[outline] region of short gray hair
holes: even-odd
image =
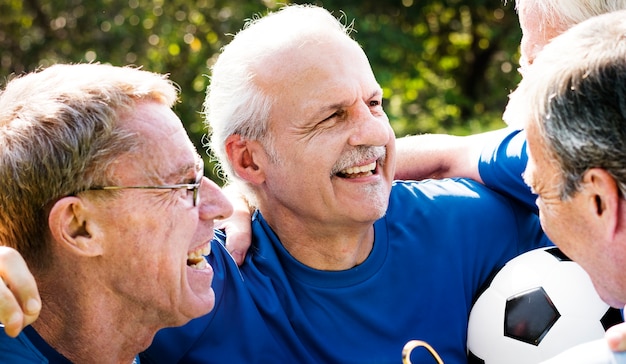
[[[0,215],[0,244],[14,247],[21,253],[32,268],[43,268],[48,260],[46,243],[48,210],[56,199],[77,193],[95,184],[106,184],[108,167],[121,154],[131,151],[141,142],[141,138],[117,125],[120,114],[131,109],[135,103],[141,100],[152,100],[172,107],[178,96],[178,89],[164,76],[128,67],[117,67],[99,64],[75,64],[71,65],[58,65],[11,80],[0,93]]]
[[[516,0],[516,7],[518,11],[523,8],[534,10],[533,15],[538,17],[538,23],[548,25],[555,29],[566,30],[577,24],[595,16],[620,10],[626,9],[626,0],[569,0],[565,1],[561,0]]]
[[[549,156],[541,156],[555,159],[561,169],[562,184],[560,190],[562,198],[568,198],[579,190],[582,177],[589,168],[603,168],[616,179],[623,196],[626,191],[626,11],[619,11],[595,17],[578,25],[556,38],[541,52],[511,99],[515,111],[519,114],[523,113],[522,122],[531,123],[536,126],[543,144],[547,147]]]

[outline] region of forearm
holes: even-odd
[[[482,148],[486,140],[490,137],[492,132],[488,132],[469,136],[458,136],[443,134],[429,134],[399,138],[396,143],[397,147],[396,179],[415,179],[457,177],[470,178],[482,183],[478,169],[478,164]]]

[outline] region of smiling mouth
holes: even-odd
[[[373,175],[376,171],[376,161],[362,166],[356,166],[347,168],[336,173],[337,177],[351,179],[365,177]]]
[[[187,266],[198,270],[202,270],[208,267],[208,263],[205,257],[211,253],[211,242],[203,245],[197,248],[193,251],[188,253],[187,260]]]

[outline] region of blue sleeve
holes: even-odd
[[[538,209],[535,202],[537,197],[524,182],[522,175],[526,168],[528,157],[526,149],[526,135],[524,131],[507,128],[498,133],[483,149],[478,166],[480,175],[485,185],[494,190],[521,203],[528,208],[538,214]]]

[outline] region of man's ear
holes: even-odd
[[[72,250],[74,254],[78,254],[86,256],[97,256],[102,254],[103,248],[97,233],[98,229],[96,224],[92,219],[88,219],[90,214],[89,209],[81,198],[73,196],[68,196],[58,200],[52,207],[49,214],[48,221],[50,232],[57,245],[63,248]]]
[[[622,208],[620,191],[616,181],[607,171],[601,168],[592,168],[585,172],[583,176],[583,185],[585,193],[585,198],[587,202],[587,208],[593,219],[600,223],[603,230],[612,239],[618,228],[624,228],[624,225],[626,216],[621,216],[624,212]]]
[[[226,140],[226,153],[234,171],[239,177],[253,184],[260,184],[264,182],[265,178],[264,169],[268,161],[268,156],[260,142],[253,140],[247,140],[238,135],[231,135]]]

